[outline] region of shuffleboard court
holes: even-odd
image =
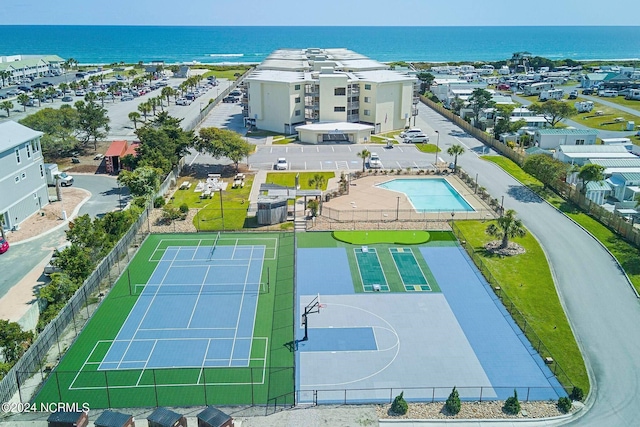
[[[407,291],[430,291],[431,289],[411,249],[406,247],[401,247],[399,248],[389,248],[391,254],[404,286]]]
[[[365,292],[381,291],[385,292],[389,292],[390,290],[381,264],[376,249],[364,246],[360,248],[354,248],[354,251],[358,268]]]

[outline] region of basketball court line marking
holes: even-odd
[[[394,264],[403,284],[405,291],[408,291],[407,286],[402,276],[400,268],[396,261],[395,256],[394,258],[392,249],[400,249],[399,247],[393,248],[389,247],[388,249],[394,262]],[[428,282],[427,277],[421,267],[412,248],[408,248],[414,259],[416,264],[425,280],[426,284],[429,288],[430,292],[432,289]],[[408,253],[406,252],[395,252],[398,253]],[[417,285],[420,286],[425,286],[423,285]],[[400,248],[405,249],[407,248]],[[413,286],[415,285],[410,285]]]
[[[95,390],[116,389],[148,388],[157,387],[196,386],[200,383],[168,384],[131,385],[117,386],[109,385],[108,387],[102,386],[72,387],[79,375],[83,372],[86,365],[98,365],[103,362],[87,362],[97,347],[101,343],[112,343],[114,340],[98,340],[94,347],[80,369],[76,374],[73,380],[69,385],[68,390]],[[265,384],[266,372],[266,363],[268,352],[268,337],[253,337],[253,339],[265,341],[264,352],[264,357],[249,358],[249,361],[263,361],[261,382],[238,382],[210,383],[207,385],[214,386],[259,385]],[[204,369],[219,369],[225,367],[207,367]],[[154,370],[164,370],[172,368],[154,368]],[[173,368],[174,369],[198,369],[193,367],[188,368]],[[247,368],[244,369],[250,369],[254,370],[257,368]],[[100,372],[98,371],[85,371],[88,372]],[[217,359],[209,359],[212,360],[219,360]]]
[[[400,340],[398,334],[390,323],[385,319],[379,315],[363,308],[345,304],[337,303],[323,303],[327,306],[339,306],[354,310],[358,310],[371,315],[379,319],[388,325],[389,329],[396,337],[396,344],[385,351],[391,350],[396,346],[396,351],[391,360],[383,367],[367,376],[350,381],[337,383],[307,384],[300,384],[301,391],[310,391],[308,390],[302,390],[302,387],[316,387],[339,386],[347,385],[368,379],[377,375],[386,369],[394,363],[400,351]],[[358,351],[346,351],[343,353],[355,353]],[[381,350],[378,350],[374,352],[381,352]],[[368,351],[373,352],[375,351]]]

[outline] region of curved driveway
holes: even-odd
[[[469,151],[458,159],[458,163],[470,174],[478,174],[479,184],[487,188],[494,197],[504,196],[504,208],[515,210],[528,228],[538,239],[546,252],[556,279],[557,288],[590,372],[592,391],[586,404],[592,407],[579,418],[568,423],[577,426],[637,426],[640,409],[640,317],[639,303],[623,273],[607,251],[594,239],[572,221],[543,201],[498,167],[479,158],[477,154],[487,151],[477,139],[464,136],[460,129],[426,106],[421,105],[417,125],[425,129],[439,130],[441,135],[440,145],[446,151],[448,144],[463,143]],[[567,424],[566,420],[557,422]]]

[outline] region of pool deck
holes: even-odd
[[[485,219],[489,216],[493,217],[493,211],[462,182],[458,177],[451,175],[444,176],[424,175],[377,175],[375,176],[367,176],[353,181],[348,194],[330,200],[322,205],[332,210],[344,212],[345,218],[349,216],[346,212],[350,211],[361,220],[365,218],[357,213],[379,211],[381,219],[391,217],[395,219],[397,211],[398,220],[444,220],[451,219],[450,211],[418,213],[405,194],[375,186],[394,179],[446,179],[475,211],[463,212],[459,211],[455,213],[455,219]],[[367,215],[368,219],[375,220],[375,215]]]

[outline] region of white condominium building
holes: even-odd
[[[282,49],[274,52],[245,79],[246,96],[244,113],[246,118],[259,129],[294,134],[298,125],[323,124],[322,129],[311,142],[331,141],[362,142],[368,137],[362,131],[362,126],[355,126],[352,133],[344,123],[367,124],[373,134],[404,128],[417,113],[419,83],[416,78],[405,73],[393,71],[386,65],[346,49]],[[326,131],[328,123],[342,124],[330,132]]]

